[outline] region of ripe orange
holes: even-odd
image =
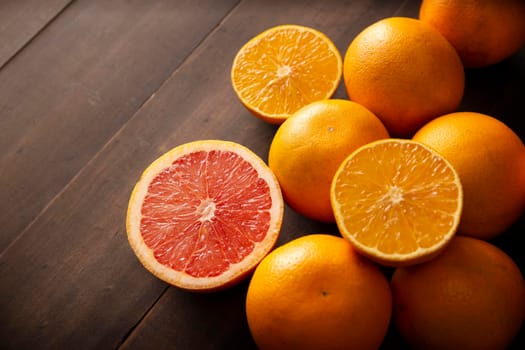
[[[283,212],[283,202],[278,184],[272,172],[259,157],[243,146],[232,142],[207,140],[192,142],[176,147],[152,163],[144,172],[133,190],[129,203],[126,224],[129,243],[140,261],[150,272],[166,282],[183,289],[207,291],[223,288],[231,285],[247,275],[273,247],[279,234]]]
[[[355,252],[349,243],[340,237],[321,234],[314,234],[301,237],[278,248],[264,258],[255,271],[248,289],[246,301],[246,310],[249,327],[254,340],[261,350],[298,349],[306,350],[311,349],[377,349],[385,336],[391,316],[391,293],[387,279],[378,267]]]
[[[460,0],[423,0],[420,8],[419,19],[431,25],[441,32],[456,49],[466,67],[481,67],[496,63],[508,57],[519,50],[525,42],[525,0],[472,0],[468,1]]]
[[[375,140],[389,137],[388,133],[379,119],[364,107],[354,102],[343,100],[322,100],[308,105],[302,108],[280,126],[274,137],[269,150],[269,165],[278,179],[286,202],[295,210],[303,215],[316,220],[327,222],[333,222],[334,218],[330,200],[330,185],[333,177],[339,165],[349,154],[360,146]]]
[[[413,139],[426,144],[430,146],[447,158],[457,171],[463,184],[464,194],[464,207],[459,228],[460,233],[483,239],[490,239],[502,233],[514,222],[518,219],[525,209],[525,146],[518,136],[508,127],[503,123],[495,118],[480,113],[464,112],[457,112],[440,117],[427,124],[414,135]]]
[[[468,237],[456,236],[444,252],[433,260],[419,265],[398,269],[394,272],[391,283],[393,292],[395,324],[400,333],[412,347],[420,349],[460,349],[464,350],[505,349],[519,331],[525,316],[525,283],[519,269],[509,256],[496,247],[484,241]]]
[[[231,80],[236,94],[245,107],[258,117],[270,123],[280,124],[301,107],[311,102],[328,98],[333,95],[339,84],[342,74],[342,59],[340,53],[330,39],[320,32],[311,28],[294,25],[281,25],[269,29],[248,41],[239,51],[234,60],[231,72]]]
[[[337,224],[342,235],[350,241],[359,252],[384,265],[399,266],[418,263],[430,259],[443,250],[456,231],[459,222],[462,206],[462,188],[457,173],[447,160],[427,146],[414,141],[397,139],[387,139],[373,142],[361,147],[344,160],[334,177],[331,189],[331,199]]]
[[[435,117],[456,110],[462,98],[464,89],[464,71],[460,59],[452,46],[436,29],[416,19],[397,17],[380,20],[365,29],[351,42],[344,59],[344,81],[350,99],[364,105],[380,118],[392,135],[405,137],[410,135],[426,122]]]

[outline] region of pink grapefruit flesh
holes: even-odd
[[[259,157],[243,146],[232,142],[209,140],[189,143],[175,148],[162,156],[144,171],[132,194],[128,210],[127,224],[128,238],[135,253],[145,267],[162,280],[179,287],[190,290],[216,290],[233,284],[248,274],[271,249],[276,242],[282,221],[283,205],[279,186],[272,172]]]

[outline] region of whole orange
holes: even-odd
[[[461,60],[449,42],[433,27],[416,19],[396,17],[381,20],[369,26],[356,36],[349,46],[344,59],[344,81],[350,99],[364,105],[381,119],[391,134],[395,136],[408,136],[427,121],[442,114],[454,111],[458,106],[463,96],[464,86],[464,72]]]
[[[286,203],[299,213],[307,217],[324,222],[333,222],[334,218],[330,200],[330,187],[332,179],[339,165],[352,151],[369,142],[380,139],[389,137],[388,133],[381,121],[372,113],[364,107],[354,102],[343,100],[323,100],[309,104],[298,111],[281,125],[274,136],[270,147],[268,160],[269,166],[275,174],[280,184]]]
[[[519,50],[525,42],[525,1],[521,0],[423,0],[420,8],[419,19],[433,26],[443,34],[456,49],[466,67],[481,67],[496,63],[508,57]]]
[[[391,283],[393,293],[394,315],[395,325],[402,336],[413,348],[424,349],[460,349],[465,350],[504,349],[519,331],[525,316],[525,283],[519,269],[512,259],[497,247],[484,241],[469,237],[456,236],[444,252],[436,258],[428,262],[404,268],[399,268],[394,272]]]
[[[463,186],[464,197],[463,204],[463,211],[458,231],[463,234],[483,239],[490,239],[502,233],[513,223],[518,219],[525,209],[525,146],[518,136],[507,126],[497,119],[487,115],[471,112],[458,112],[439,117],[425,125],[414,135],[413,139],[428,145],[443,155],[454,167],[458,173]]]
[[[344,238],[323,234],[314,234],[301,237],[278,248],[264,258],[254,273],[247,292],[246,305],[247,319],[252,336],[260,349],[304,349],[378,349],[387,331],[391,315],[391,293],[387,279],[378,267],[357,253]]]

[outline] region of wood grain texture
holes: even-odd
[[[178,1],[111,1],[76,1],[52,23],[26,48],[0,72],[0,196],[0,225],[4,228],[0,239],[1,252],[38,214],[112,136],[160,86],[209,32],[228,12],[236,1],[188,0]]]
[[[126,240],[125,218],[129,194],[144,168],[161,154],[182,143],[199,139],[224,139],[242,143],[266,160],[270,142],[277,127],[254,118],[237,100],[230,84],[230,67],[237,50],[254,35],[276,24],[293,23],[311,26],[327,34],[343,54],[354,36],[373,21],[390,16],[417,16],[418,0],[387,2],[378,0],[276,1],[251,0],[235,1],[191,0],[150,2],[143,0],[78,1],[71,5],[0,71],[0,223],[3,227],[0,245],[0,349],[255,349],[244,315],[244,299],[248,281],[223,292],[208,294],[192,294],[168,286],[148,273],[134,256]],[[524,50],[501,64],[484,70],[467,72],[467,89],[462,108],[496,115],[507,122],[524,140],[525,54]],[[306,233],[337,233],[336,227],[307,220],[286,207],[282,231],[278,245]],[[525,219],[523,215],[521,220],[496,242],[515,259],[523,270]],[[381,349],[401,349],[404,345],[392,327]],[[523,349],[522,332],[512,348]],[[335,97],[348,98],[341,84]]]
[[[121,150],[106,159],[83,181],[70,181],[92,158],[100,149],[177,68],[200,42],[235,5],[235,1],[157,1],[153,5],[148,1],[79,1],[71,6],[7,66],[0,73],[0,150],[0,184],[2,235],[2,253],[0,257],[0,349],[44,348],[51,349],[116,347],[167,287],[136,265],[135,259],[127,244],[123,224],[129,191],[136,177],[130,175],[129,166],[134,165],[134,154]],[[43,208],[44,212],[20,235],[21,231]],[[113,157],[118,159],[118,165],[111,165]],[[199,26],[195,26],[195,18],[199,18]],[[47,205],[59,193],[56,200]]]
[[[44,1],[38,0],[2,0],[0,3],[0,37],[2,40],[0,43],[0,69],[21,50],[51,22],[72,0],[48,0]]]

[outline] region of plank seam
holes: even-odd
[[[216,32],[221,25],[230,17],[232,12],[238,7],[243,0],[239,0],[230,10],[230,11],[225,14],[222,19],[218,21],[216,25],[205,35],[203,37],[187,55],[175,69],[169,74],[165,80],[161,82],[158,88],[147,98],[144,101],[130,119],[124,123],[120,129],[109,139],[108,143],[110,143],[113,138],[115,138],[135,116],[135,115],[139,113],[143,107],[149,103],[167,82],[171,80],[173,76],[177,74],[179,71],[193,54],[212,34]],[[101,149],[102,151],[105,147],[105,144]]]
[[[123,336],[120,340],[120,341],[116,346],[114,349],[117,350],[121,348],[125,343],[132,335],[137,327],[139,327],[142,322],[152,311],[155,306],[158,302],[166,293],[170,287],[171,286],[166,286],[166,287],[153,302],[149,307],[137,321]]]
[[[57,192],[32,220],[27,225],[2,251],[0,254],[0,261],[5,254],[17,241],[23,237],[38,220],[69,188],[91,163],[93,163],[99,156],[122,132],[126,127],[147,104],[154,98],[157,93],[180,69],[188,60],[191,56],[207,39],[211,35],[214,33],[239,5],[244,0],[239,0],[217,23],[207,34],[203,36],[203,37],[173,71],[164,79],[150,96],[145,98],[128,120],[124,122],[121,126],[101,147],[77,172],[64,186],[61,190]],[[76,0],[72,0],[69,4],[65,6],[63,10],[48,23],[45,27],[47,27],[61,13],[62,13]],[[23,46],[26,47],[30,42]],[[36,36],[31,39],[32,41]]]
[[[92,159],[95,159],[102,150],[115,138],[119,135],[129,122],[135,118],[136,116],[149,101],[153,99],[155,95],[181,68],[198,48],[227,20],[243,0],[239,0],[209,32],[207,35],[203,36],[203,38],[195,47],[172,72],[159,86],[159,88],[152,93],[137,110],[131,118],[125,123],[122,126],[108,141]],[[121,349],[121,347],[125,345],[126,341],[134,334],[136,330],[153,310],[155,306],[162,298],[166,293],[169,288],[169,285],[152,304],[148,310],[143,315],[126,333],[122,338],[120,342],[116,347],[115,350]],[[82,172],[83,168],[78,172]]]
[[[22,45],[7,59],[0,65],[0,71],[5,67],[12,61],[27,47],[44,31],[60,16],[77,0],[70,0],[67,4],[62,7],[54,16],[50,18],[48,22],[44,25],[37,31]]]

